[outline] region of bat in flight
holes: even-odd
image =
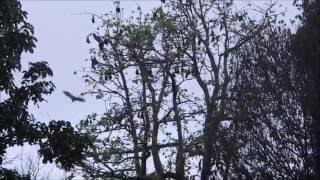
[[[67,91],[63,91],[64,94],[72,100],[72,102],[77,101],[81,102],[85,102],[85,99],[81,97],[74,96],[74,95]]]

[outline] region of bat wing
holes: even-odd
[[[63,91],[63,92],[66,96],[70,98],[74,98],[74,97],[71,93],[67,91]]]
[[[80,97],[73,97],[75,98],[71,100],[74,101],[86,102],[85,101],[85,99]]]
[[[74,95],[67,91],[63,91],[63,92],[67,97],[71,98],[72,102],[75,101],[85,102],[85,100],[83,98],[74,96]]]

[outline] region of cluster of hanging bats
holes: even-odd
[[[170,74],[173,74],[175,77],[175,74],[184,74],[186,79],[187,78],[190,74],[194,76],[195,72],[193,69],[185,69],[184,67],[178,68],[180,67],[175,67],[174,70],[175,71]],[[64,94],[71,99],[72,102],[78,101],[81,102],[85,102],[85,99],[79,96],[76,96],[71,93],[68,91],[63,91]],[[111,80],[112,78],[112,68],[109,67],[108,69],[102,69],[101,72],[105,79],[106,80]],[[107,42],[103,41],[101,41],[103,40],[94,33],[92,34],[94,38],[99,44],[99,48],[101,49],[103,48],[103,44]],[[96,67],[99,63],[97,59],[94,57],[92,58],[91,59],[91,67],[94,69],[96,69]],[[150,67],[147,73],[151,78],[153,76],[151,68]],[[116,8],[116,13],[120,13],[120,9],[119,4]],[[154,18],[156,16],[158,12],[157,11],[153,13]],[[139,70],[137,69],[135,73],[138,75],[140,74]],[[95,22],[94,18],[93,16],[92,20],[93,24]],[[90,43],[90,41],[87,37],[87,43]],[[165,3],[165,0],[161,0],[162,3]]]
[[[173,75],[174,78],[176,74],[180,74],[184,76],[184,78],[188,78],[191,74],[191,76],[195,76],[197,71],[196,72],[195,68],[190,68],[175,66],[171,72],[170,74]],[[117,78],[116,72],[114,70],[114,66],[113,68],[110,64],[109,66],[103,67],[99,70],[100,80],[104,79],[105,80],[107,81],[112,79],[114,74]],[[91,60],[92,68],[93,66],[95,70],[96,68],[96,67],[99,63],[96,58],[92,58]],[[150,77],[154,77],[152,72],[152,68],[150,67],[149,66],[146,70],[146,74]],[[141,73],[138,68],[135,71],[135,75],[140,75]]]

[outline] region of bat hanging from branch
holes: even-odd
[[[81,102],[85,102],[85,99],[81,97],[74,96],[74,95],[67,91],[63,91],[64,94],[72,100],[72,102],[77,101]]]

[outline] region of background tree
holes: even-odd
[[[315,159],[314,159],[316,167],[315,169],[316,177],[320,177],[320,142],[319,138],[320,128],[320,117],[319,110],[320,106],[319,102],[320,94],[320,87],[318,82],[320,75],[320,36],[319,32],[320,28],[320,1],[316,0],[317,1],[302,1],[303,7],[303,13],[301,17],[302,22],[294,38],[294,55],[298,58],[299,66],[298,72],[305,76],[304,82],[306,87],[305,91],[305,95],[302,100],[304,106],[304,110],[306,114],[312,118],[312,143],[315,150]]]
[[[317,38],[319,33],[316,29],[317,13],[319,12],[317,8],[316,1],[315,4],[309,4],[305,5],[305,12],[302,18],[302,25],[296,34],[290,32],[283,22],[275,24],[263,31],[263,35],[259,35],[242,48],[239,49],[239,59],[242,59],[238,67],[240,70],[237,76],[239,82],[236,87],[238,96],[236,106],[238,110],[237,114],[242,123],[237,124],[239,133],[242,137],[240,139],[245,140],[246,144],[240,151],[241,156],[240,161],[243,167],[239,169],[254,178],[297,179],[316,179],[319,177],[318,172],[318,154],[317,137],[318,129],[316,112],[318,95],[316,90],[317,84],[315,81],[318,72],[317,61],[319,59]]]
[[[18,145],[23,145],[23,143],[35,144],[39,144],[40,148],[39,152],[43,157],[44,162],[55,160],[56,163],[61,165],[63,168],[68,169],[72,168],[74,163],[80,163],[83,157],[82,153],[89,141],[88,138],[74,131],[70,123],[65,121],[51,121],[48,126],[44,123],[36,122],[33,116],[29,113],[28,108],[29,103],[37,104],[45,100],[43,96],[51,94],[56,86],[50,81],[45,80],[54,74],[46,62],[42,62],[29,63],[29,69],[22,71],[21,62],[21,55],[24,51],[32,53],[35,46],[36,39],[33,35],[33,29],[32,25],[26,22],[27,12],[21,10],[21,3],[15,0],[4,0],[0,2],[0,93],[1,97],[0,102],[0,164],[2,164],[3,157],[7,147]],[[22,79],[19,81],[13,77],[20,71]],[[6,172],[3,168],[0,172]]]
[[[238,57],[242,60],[238,68],[242,69],[237,76],[238,82],[237,91],[237,102],[236,106],[238,110],[237,114],[242,122],[238,124],[240,133],[242,137],[248,143],[240,150],[241,158],[244,167],[251,171],[254,178],[271,177],[278,179],[310,179],[314,174],[314,149],[312,143],[312,122],[309,116],[305,112],[304,105],[301,101],[307,92],[305,84],[303,81],[305,77],[299,73],[299,64],[292,51],[292,33],[282,24],[276,24],[265,30],[241,49]]]
[[[181,3],[178,1],[172,1],[172,5],[176,15],[181,18],[181,27],[182,36],[191,40],[191,48],[184,52],[188,59],[188,63],[191,68],[194,82],[200,88],[201,96],[199,97],[202,102],[203,110],[202,114],[204,118],[198,122],[203,123],[202,133],[199,137],[203,140],[203,148],[201,164],[201,179],[208,179],[213,176],[217,172],[226,179],[238,168],[237,156],[234,152],[241,146],[240,142],[231,142],[237,134],[232,129],[237,118],[233,115],[235,99],[235,87],[237,83],[235,76],[237,72],[236,66],[241,62],[236,55],[236,51],[258,35],[273,22],[275,15],[272,11],[272,5],[264,9],[259,7],[251,8],[248,6],[242,9],[237,9],[233,1],[188,1]],[[248,12],[256,13],[257,17],[251,17]],[[260,19],[257,18],[260,12]],[[189,32],[184,30],[189,28]]]

